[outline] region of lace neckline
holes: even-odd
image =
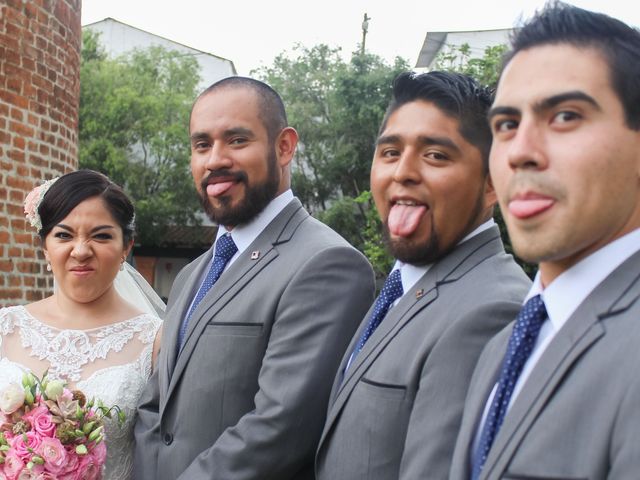
[[[96,327],[84,329],[80,329],[60,328],[49,324],[39,319],[31,313],[23,306],[19,305],[20,306],[8,307],[9,311],[13,309],[22,316],[27,317],[33,322],[36,322],[44,328],[59,332],[67,331],[70,332],[77,332],[90,334],[92,332],[106,328],[116,326],[141,319],[143,317],[150,317],[151,315],[146,313],[142,313],[128,319]]]
[[[22,305],[0,310],[0,352],[3,344],[2,336],[12,333],[17,328],[22,349],[30,356],[47,363],[50,377],[57,378],[76,383],[82,379],[84,367],[98,360],[106,360],[110,353],[118,353],[131,341],[135,338],[140,342],[143,356],[151,351],[154,339],[161,322],[159,318],[149,314],[141,314],[127,320],[86,330],[58,329],[42,322],[29,313]]]

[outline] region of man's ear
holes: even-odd
[[[493,185],[492,179],[490,174],[487,174],[486,179],[485,177],[484,191],[483,193],[485,208],[493,208],[497,203],[497,195],[495,189]]]
[[[275,147],[278,160],[278,164],[282,167],[289,165],[294,155],[298,141],[298,135],[295,129],[291,127],[286,127],[281,131],[276,140]]]

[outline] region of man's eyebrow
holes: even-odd
[[[601,110],[600,106],[594,98],[581,91],[571,91],[554,95],[534,104],[533,108],[535,112],[539,112],[548,110],[564,102],[573,100],[582,101],[590,104],[597,109]]]
[[[505,107],[497,106],[499,107],[494,107],[490,109],[487,115],[487,118],[489,121],[494,117],[498,115],[519,116],[521,113],[520,109],[512,107]]]
[[[434,145],[441,146],[452,149],[459,152],[461,150],[456,143],[447,137],[420,136],[418,138],[420,144],[424,146],[429,146]]]
[[[190,139],[192,143],[195,143],[202,140],[209,140],[209,135],[203,132],[195,132],[190,135]]]
[[[548,97],[538,102],[533,105],[533,111],[536,113],[547,111],[567,101],[582,101],[590,104],[598,110],[601,110],[601,107],[594,98],[581,91],[570,91]],[[498,106],[490,109],[490,110],[487,116],[489,121],[490,120],[497,115],[516,116],[521,116],[521,110],[517,108],[506,106]]]
[[[385,136],[380,136],[376,141],[376,146],[383,144],[397,143],[401,140],[399,135],[383,135]]]
[[[460,150],[457,144],[453,142],[450,138],[446,137],[420,136],[418,138],[418,142],[423,146],[437,145],[449,148],[458,151]],[[383,144],[392,144],[401,142],[401,135],[386,135],[378,138],[376,142],[376,146]]]
[[[243,127],[236,127],[225,130],[223,133],[223,138],[229,138],[238,135],[246,136],[252,138],[255,136],[254,132],[251,130],[247,128]]]

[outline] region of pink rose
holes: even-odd
[[[4,473],[8,480],[15,480],[24,468],[24,464],[21,458],[13,452],[9,451],[5,457],[4,468]]]
[[[75,445],[65,446],[67,457],[66,465],[62,474],[58,476],[59,480],[76,480],[76,472],[78,469],[80,462],[79,456],[75,453]]]
[[[38,406],[22,417],[31,423],[33,429],[43,437],[53,437],[55,434],[56,426],[52,421],[52,416],[49,412],[48,408],[44,406]]]
[[[42,441],[41,437],[36,432],[30,431],[21,435],[17,435],[10,440],[10,445],[17,456],[23,459],[30,459],[31,455],[32,455],[29,449],[37,451]]]
[[[38,452],[45,462],[44,466],[47,471],[55,474],[62,473],[66,467],[67,459],[67,452],[61,442],[56,438],[43,437]]]
[[[35,465],[30,469],[26,468],[21,471],[18,476],[16,480],[37,480],[41,479],[43,474],[44,474],[44,470],[42,466]]]
[[[102,467],[96,464],[94,458],[90,455],[85,455],[80,461],[77,479],[80,480],[98,480],[102,478]]]
[[[104,465],[105,461],[106,461],[107,449],[106,445],[104,441],[103,441],[93,447],[90,452],[95,461],[96,464],[100,466]]]

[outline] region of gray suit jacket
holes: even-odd
[[[495,440],[482,473],[482,479],[554,479],[640,479],[640,314],[640,251],[609,275],[583,302],[547,347],[514,401]],[[480,359],[471,384],[452,466],[451,479],[466,480],[470,479],[470,450],[481,415],[490,392],[496,382],[512,326],[510,325],[488,344]]]
[[[442,479],[447,477],[469,380],[479,355],[488,340],[514,318],[531,283],[518,265],[504,251],[496,226],[466,241],[434,265],[388,314],[353,361],[342,380],[341,374],[368,315],[347,350],[333,388],[328,416],[316,458],[317,479],[324,480]]]
[[[310,216],[295,198],[223,274],[195,311],[190,321],[181,353],[175,358],[178,329],[211,256],[210,252],[191,263],[177,276],[169,300],[158,367],[142,397],[136,429],[135,478],[147,480],[162,479],[280,480],[313,478],[313,458],[323,424],[332,381],[346,344],[372,301],[374,288],[373,272],[365,258],[332,230]]]

